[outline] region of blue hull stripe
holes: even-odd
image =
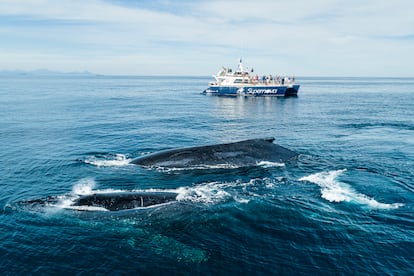
[[[209,86],[205,91],[204,89],[203,94],[222,95],[231,96],[235,96],[239,95],[244,96],[292,96],[297,95],[300,85],[294,85],[290,87],[286,86],[247,86],[243,87],[227,86]]]

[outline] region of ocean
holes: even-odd
[[[35,76],[29,75],[0,76],[0,218],[0,267],[3,275],[27,274],[114,275],[134,274],[209,275],[309,275],[414,275],[414,78],[367,78],[297,77],[297,83],[301,84],[298,97],[285,98],[267,97],[220,97],[200,95],[211,78],[203,77],[65,76]],[[228,168],[150,169],[129,164],[134,158],[161,150],[229,142],[261,137],[275,137],[275,143],[300,153],[298,159],[284,163],[261,163],[256,166]],[[179,201],[152,207],[114,212],[69,209],[70,197],[103,191],[168,191],[179,193]],[[58,204],[29,204],[30,200],[49,198],[59,198]]]

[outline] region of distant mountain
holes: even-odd
[[[0,70],[0,76],[22,76],[26,75],[29,76],[67,76],[89,76],[98,75],[87,71],[77,72],[66,72],[54,71],[46,69],[37,69],[35,70],[26,71],[24,70]]]

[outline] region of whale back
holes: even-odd
[[[80,206],[99,207],[104,208],[110,211],[115,211],[139,208],[142,207],[146,207],[170,202],[176,200],[177,193],[169,192],[121,192],[117,193],[97,193],[89,195],[85,195],[78,198],[71,206]]]
[[[251,166],[263,161],[276,162],[285,162],[296,157],[297,153],[281,146],[273,143],[274,137],[268,138],[246,140],[237,142],[184,148],[168,150],[147,155],[137,158],[132,161],[133,164],[149,167],[171,167],[178,168],[198,166],[231,165],[229,166]]]

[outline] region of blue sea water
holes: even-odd
[[[294,275],[299,274],[376,274],[413,275],[414,266],[414,78],[297,78],[301,86],[298,98],[234,98],[205,96],[200,94],[210,79],[206,77],[122,77],[100,76],[0,76],[0,257],[1,272],[7,274],[158,274],[162,273],[191,275],[266,274]],[[228,142],[270,136],[276,137],[275,142],[300,154],[298,160],[281,164],[263,163],[253,167],[176,170],[148,169],[129,164],[130,160],[142,155],[166,149]],[[127,191],[131,190],[172,191],[179,193],[180,201],[156,207],[117,212],[83,211],[67,209],[70,196],[103,191]],[[23,202],[50,196],[61,198],[60,204],[42,206]]]

